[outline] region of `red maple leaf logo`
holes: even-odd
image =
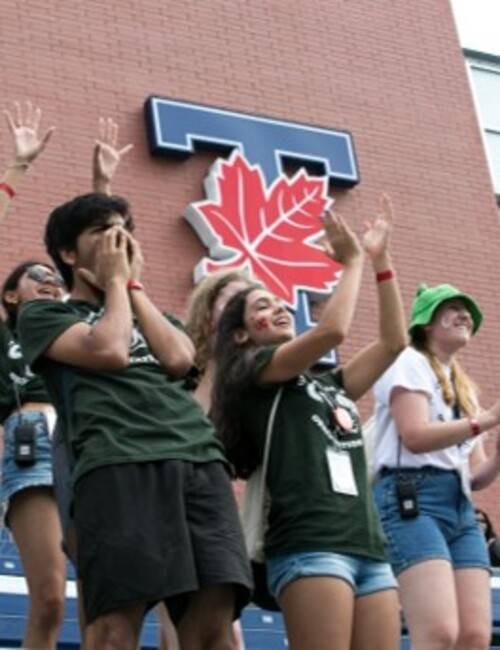
[[[291,178],[282,175],[267,189],[260,167],[249,163],[237,150],[228,160],[219,160],[206,182],[208,200],[192,203],[185,215],[209,250],[210,258],[204,258],[197,268],[197,274],[202,275],[229,267],[245,267],[265,284],[267,288],[293,308],[296,306],[297,290],[302,289],[324,293],[335,283],[341,266],[325,254],[322,247],[315,242],[323,232],[320,216],[330,202],[327,193],[327,178],[310,177],[303,169]]]

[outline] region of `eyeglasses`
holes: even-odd
[[[41,283],[50,284],[56,286],[64,286],[64,282],[61,276],[57,272],[42,265],[38,264],[28,267],[26,270],[26,276],[31,279],[37,282]]]

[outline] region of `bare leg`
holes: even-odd
[[[389,589],[358,598],[355,603],[353,630],[353,637],[350,650],[398,650],[400,647],[401,625],[399,613],[399,601],[396,589]]]
[[[160,625],[160,639],[159,650],[179,650],[179,645],[175,628],[164,603],[160,603],[155,609]]]
[[[234,650],[231,635],[231,628],[234,609],[234,589],[228,585],[213,585],[200,590],[192,598],[188,610],[178,626],[179,643],[182,650]]]
[[[459,617],[459,638],[454,650],[486,650],[490,647],[491,633],[491,623],[492,619],[491,608],[490,579],[488,570],[477,568],[455,570],[455,578]]]
[[[142,622],[144,617],[145,609],[145,605],[135,605],[99,617],[86,627],[84,649],[87,650],[137,650]]]
[[[401,573],[398,577],[400,588],[400,597],[406,620],[409,628],[412,650],[452,650],[455,646],[458,636],[458,613],[455,584],[455,577],[450,563],[445,560],[429,560],[413,566]]]
[[[23,648],[51,650],[55,648],[64,612],[65,590],[65,558],[61,549],[62,534],[56,505],[50,488],[38,487],[24,490],[15,495],[9,509],[9,521],[13,536],[19,550],[29,590],[30,602],[27,626],[23,644]]]
[[[234,621],[232,627],[231,631],[232,639],[232,646],[233,650],[245,650],[245,645],[241,626],[240,621]]]
[[[354,596],[353,591],[349,584],[343,580],[331,577],[312,577],[297,579],[285,587],[280,597],[280,604],[284,615],[290,650],[349,650],[351,643],[351,634],[354,610]]]

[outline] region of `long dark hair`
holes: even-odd
[[[231,298],[227,304],[220,318],[217,329],[214,350],[215,374],[212,392],[211,413],[218,434],[224,445],[228,459],[233,467],[236,477],[247,479],[260,462],[257,447],[252,437],[245,434],[241,414],[245,391],[251,386],[253,362],[257,349],[251,341],[245,344],[236,344],[235,333],[244,327],[244,316],[247,296],[253,291],[263,287],[257,284],[244,289]]]
[[[15,291],[18,287],[19,282],[22,277],[29,267],[39,265],[53,270],[52,266],[46,262],[42,262],[37,260],[27,260],[17,265],[10,273],[4,281],[1,291],[1,295],[2,305],[6,314],[6,322],[9,328],[14,332],[16,324],[18,309],[18,305],[10,303],[4,298],[7,291]]]

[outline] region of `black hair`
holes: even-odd
[[[214,348],[215,374],[212,392],[211,414],[216,430],[224,445],[227,457],[233,468],[236,476],[246,480],[261,462],[254,438],[246,432],[241,417],[241,407],[245,398],[245,391],[251,387],[253,360],[258,349],[251,341],[244,345],[236,343],[235,333],[244,327],[244,316],[247,297],[251,292],[263,287],[255,284],[237,293],[228,302],[220,317],[217,329]]]
[[[78,196],[54,209],[49,216],[45,232],[45,247],[69,290],[73,287],[73,279],[72,268],[62,260],[60,253],[63,250],[72,251],[76,249],[77,239],[83,231],[92,226],[106,223],[107,219],[114,213],[120,214],[124,219],[124,227],[131,233],[134,228],[133,218],[130,213],[130,206],[124,198],[116,196],[110,196],[99,193],[91,193],[84,195]]]
[[[7,291],[15,291],[18,287],[19,281],[29,267],[39,265],[53,270],[52,266],[46,262],[35,260],[27,260],[17,265],[9,274],[2,285],[1,294],[2,305],[5,311],[7,317],[6,322],[8,326],[12,331],[15,329],[18,309],[18,305],[10,303],[4,298]]]

